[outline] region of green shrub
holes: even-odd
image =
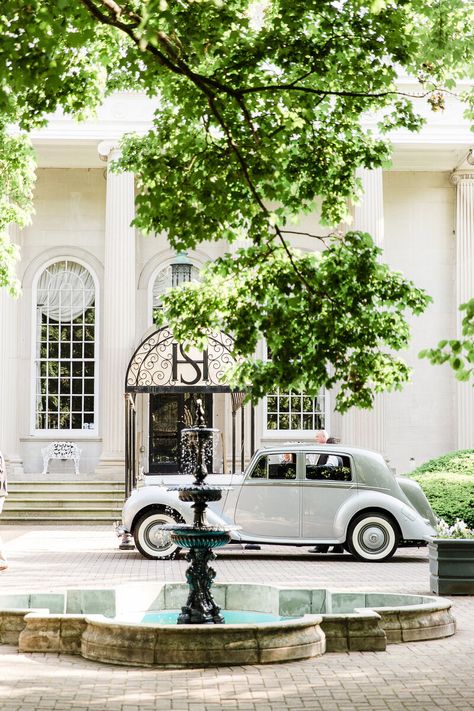
[[[429,472],[434,472],[459,473],[474,476],[474,449],[468,449],[455,451],[431,460],[420,466],[411,473],[413,475]]]
[[[429,461],[410,473],[409,476],[415,479],[422,487],[436,515],[444,520],[450,525],[454,524],[456,518],[463,519],[470,528],[474,528],[474,450],[460,450]]]

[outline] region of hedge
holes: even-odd
[[[408,475],[415,479],[422,487],[436,515],[451,525],[455,522],[456,518],[463,519],[470,528],[474,528],[474,450],[459,450],[429,461],[419,467]]]

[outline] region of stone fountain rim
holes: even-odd
[[[228,582],[216,582],[212,585],[214,590],[237,587],[242,588],[265,588],[281,592],[307,593],[320,592],[328,592],[332,595],[354,595],[375,596],[389,600],[395,597],[410,598],[414,600],[422,600],[422,602],[407,604],[386,606],[378,604],[373,604],[366,607],[354,605],[354,610],[382,610],[392,612],[421,609],[432,610],[442,609],[453,606],[453,601],[448,598],[437,595],[413,593],[355,589],[339,589],[330,587],[298,586],[290,586],[273,583],[262,583],[230,581]],[[22,604],[17,607],[1,606],[2,597],[12,598],[17,597],[65,596],[69,593],[91,593],[116,592],[122,589],[133,587],[154,586],[159,590],[168,588],[187,588],[186,584],[179,580],[171,581],[164,581],[136,580],[109,585],[73,586],[69,587],[65,586],[47,590],[27,592],[12,591],[0,592],[0,613],[21,609],[32,610]],[[320,613],[325,616],[331,614],[339,615],[352,613],[338,613]],[[34,605],[34,609],[49,609],[41,605]],[[208,530],[221,530],[211,526]],[[190,524],[180,524],[185,527]],[[169,524],[171,528],[175,524]]]
[[[284,620],[222,625],[167,625],[123,619],[128,614],[140,615],[166,609],[174,609],[186,589],[185,583],[134,581],[109,587],[71,588],[57,592],[16,595],[19,599],[17,608],[11,605],[12,594],[0,595],[0,644],[18,644],[19,652],[44,652],[78,654],[95,661],[133,666],[179,668],[185,667],[226,666],[294,661],[320,655],[325,652],[384,651],[387,644],[443,638],[455,633],[455,621],[450,611],[452,601],[445,598],[407,593],[369,592],[247,583],[217,583],[215,592],[228,609],[252,609],[287,616],[296,614],[289,607],[300,608],[300,614]],[[358,607],[354,604],[351,612],[333,612],[303,611],[301,606],[342,606],[354,600],[361,601],[363,597],[374,602],[370,607]],[[98,607],[98,599],[104,611],[113,599],[113,618],[84,607]],[[46,604],[57,609],[68,609],[69,613],[49,611]],[[391,607],[381,607],[380,602],[384,597]],[[241,604],[244,595],[248,595],[247,604]],[[397,596],[402,602],[398,605],[393,604]],[[344,594],[354,599],[345,600]]]
[[[320,614],[307,613],[298,617],[288,619],[263,622],[241,623],[209,624],[198,624],[172,625],[160,623],[146,622],[133,622],[117,618],[109,618],[100,614],[90,614],[84,616],[85,620],[92,623],[97,624],[111,625],[116,624],[123,627],[160,629],[183,635],[189,634],[187,631],[191,628],[201,634],[222,634],[223,629],[229,630],[240,631],[265,629],[269,630],[284,627],[302,628],[321,623],[324,615]],[[138,611],[139,613],[156,612],[161,611],[151,611]],[[371,611],[371,615],[376,614]]]

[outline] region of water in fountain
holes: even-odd
[[[180,473],[189,476],[195,476],[196,468],[198,466],[197,455],[197,449],[192,441],[193,428],[184,428],[181,433],[180,458]],[[203,449],[204,459],[207,469],[210,463],[214,461],[215,447],[213,434],[218,431],[211,428],[207,428],[211,433],[210,439],[203,443]]]
[[[288,620],[297,619],[297,616],[283,616],[275,614],[262,612],[239,610],[223,610],[222,614],[224,618],[224,622],[230,624],[248,624],[276,622]],[[176,624],[178,610],[162,610],[158,612],[146,612],[140,622],[144,624],[159,624],[172,625]]]

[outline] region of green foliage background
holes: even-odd
[[[28,147],[22,134],[9,141],[11,129],[27,132],[44,125],[57,108],[79,120],[92,115],[107,96],[117,90],[145,92],[158,106],[148,133],[126,137],[122,144],[122,157],[114,169],[134,172],[137,189],[135,226],[147,235],[165,233],[172,249],[183,252],[210,241],[241,246],[207,265],[198,292],[185,288],[162,300],[164,318],[179,341],[202,342],[208,326],[233,335],[235,366],[226,378],[233,387],[244,390],[255,400],[270,390],[304,389],[310,393],[339,384],[336,410],[372,406],[374,393],[401,388],[411,371],[398,353],[408,345],[407,313],[420,314],[430,298],[402,275],[387,268],[369,235],[350,230],[351,207],[363,198],[358,169],[387,168],[391,156],[390,131],[401,129],[417,132],[424,123],[415,103],[427,101],[435,112],[443,109],[445,92],[474,73],[474,4],[465,0],[178,0],[1,0],[0,11],[0,195],[0,285],[17,291],[14,273],[17,250],[8,242],[7,223],[25,224],[30,215],[33,184]],[[398,90],[398,69],[419,80],[418,90],[409,96]],[[295,234],[311,240],[315,247],[304,255],[292,247]],[[319,212],[320,220],[308,231],[299,232],[298,219]],[[267,342],[273,362],[255,358],[255,345]],[[468,117],[473,118],[474,93],[467,88],[463,96]],[[377,117],[377,130],[367,130],[366,116]]]
[[[419,467],[408,475],[413,478],[421,485],[437,517],[444,519],[451,526],[457,518],[463,519],[469,528],[474,528],[474,449],[468,450],[460,450],[429,461]]]
[[[460,305],[459,312],[465,312],[461,325],[461,331],[463,338],[449,340],[441,340],[436,348],[427,349],[418,354],[423,358],[428,358],[432,364],[442,364],[447,362],[453,370],[457,379],[461,381],[468,381],[472,379],[474,384],[474,298],[465,303]]]

